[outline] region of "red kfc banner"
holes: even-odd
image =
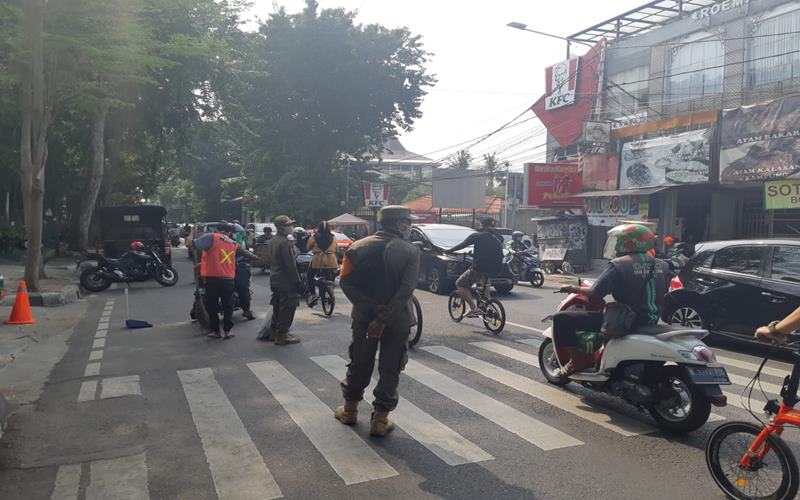
[[[546,70],[546,94],[536,101],[531,109],[561,146],[570,145],[580,138],[584,121],[589,117],[598,96],[598,85],[601,69],[601,61],[605,43],[603,38],[586,55],[556,64]]]
[[[388,204],[389,194],[389,184],[363,182],[363,186],[364,198],[366,207],[371,207],[380,208],[385,206]]]
[[[582,205],[582,201],[574,196],[582,192],[582,178],[579,163],[529,163],[525,165],[528,176],[528,204],[532,206],[547,207],[577,207]]]

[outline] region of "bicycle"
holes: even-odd
[[[478,284],[473,284],[470,290],[478,312],[478,316],[483,322],[486,329],[494,335],[499,335],[502,331],[506,322],[506,315],[504,307],[500,301],[491,297],[490,292],[491,286],[488,279],[484,279]],[[459,294],[457,289],[450,294],[448,301],[448,311],[452,320],[458,323],[462,321],[467,312],[467,305],[465,300]]]
[[[753,411],[747,410],[763,425],[759,426],[749,422],[730,422],[717,427],[708,438],[705,451],[707,465],[716,484],[730,499],[762,499],[787,500],[795,498],[800,487],[800,475],[796,459],[786,442],[780,437],[786,426],[800,427],[800,410],[794,409],[798,402],[798,387],[800,383],[800,354],[795,347],[792,351],[793,367],[791,374],[786,377],[780,392],[781,400],[768,400],[763,410],[771,417],[768,423],[761,422]],[[748,386],[751,394],[769,357],[767,355]],[[759,491],[761,486],[770,482],[778,484],[763,492]],[[792,342],[793,347],[799,342]]]
[[[412,347],[416,345],[419,341],[421,336],[423,325],[423,321],[421,305],[417,298],[412,294],[412,306],[413,304],[412,313],[415,315],[416,323],[411,329],[408,342],[408,345]]]

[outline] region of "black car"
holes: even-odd
[[[418,224],[413,226],[410,241],[414,243],[420,248],[421,252],[419,283],[433,293],[446,294],[452,291],[459,276],[470,267],[472,262],[469,247],[453,255],[444,254],[444,250],[460,243],[475,231],[467,227],[447,224]],[[498,293],[509,293],[513,288],[516,282],[511,274],[505,269],[503,275],[491,278],[491,283]]]
[[[684,266],[679,276],[672,279],[669,291],[665,298],[662,318],[665,322],[706,329],[716,333],[731,334],[752,337],[756,329],[774,320],[781,319],[800,306],[800,240],[739,240],[702,243],[697,245],[695,254]]]

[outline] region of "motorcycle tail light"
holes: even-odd
[[[682,282],[678,276],[677,276],[673,278],[672,278],[669,284],[669,292],[670,292],[681,289],[684,287]]]
[[[699,359],[707,363],[712,364],[718,362],[712,350],[705,346],[702,345],[693,347],[693,351]]]

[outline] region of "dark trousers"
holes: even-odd
[[[250,311],[251,306],[250,285],[251,272],[249,266],[240,266],[237,262],[237,267],[235,281],[235,287],[239,300],[239,306],[244,311]]]
[[[566,348],[577,347],[578,343],[577,334],[578,331],[600,331],[604,316],[602,312],[586,311],[563,311],[555,314],[553,320],[553,329],[556,346]]]
[[[389,412],[395,409],[398,403],[398,397],[397,390],[400,372],[404,369],[407,361],[407,341],[410,328],[394,329],[387,325],[380,339],[367,339],[367,324],[354,321],[352,327],[353,335],[349,350],[350,361],[345,379],[341,384],[344,400],[349,401],[359,401],[363,399],[365,388],[369,385],[374,367],[376,350],[380,347],[378,365],[379,379],[373,394],[375,398],[373,405],[376,410]]]
[[[273,308],[273,312],[271,328],[274,333],[288,333],[293,321],[296,309],[299,305],[299,294],[295,291],[283,291],[271,286],[272,295],[271,300],[271,304]]]
[[[311,293],[317,293],[314,289],[314,278],[317,276],[322,276],[324,280],[331,281],[335,280],[335,269],[310,269],[307,278],[307,290]],[[318,296],[321,296],[324,284],[320,283],[318,293]]]
[[[222,305],[223,319],[223,328],[225,332],[229,332],[233,326],[232,315],[233,317],[233,305],[234,279],[212,278],[205,278],[206,302],[206,306],[209,316],[209,325],[211,331],[219,332],[220,327],[219,323],[220,301]]]

